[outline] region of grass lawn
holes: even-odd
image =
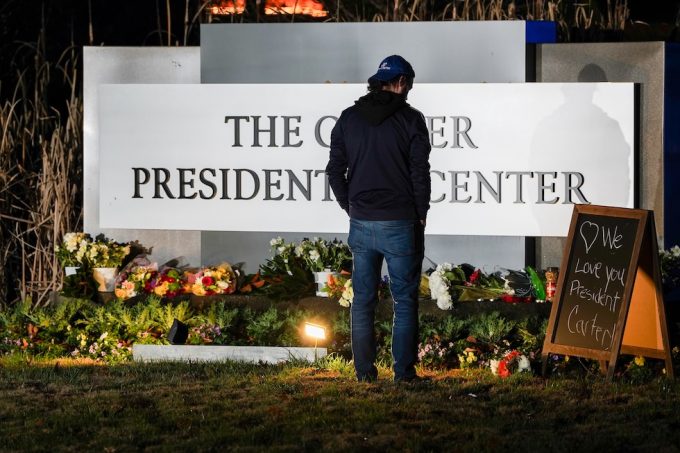
[[[625,382],[606,383],[600,376],[586,373],[573,377],[554,377],[546,380],[524,374],[502,380],[483,370],[427,372],[431,380],[412,384],[392,384],[388,369],[381,369],[378,383],[355,383],[348,363],[332,359],[315,366],[297,364],[264,366],[231,363],[215,364],[127,364],[108,366],[68,360],[26,363],[22,358],[0,358],[0,450],[130,451],[134,450],[303,451],[393,450],[398,451],[496,451],[507,448],[524,451],[609,451],[650,450],[677,451],[680,447],[680,382],[658,378],[639,385]]]

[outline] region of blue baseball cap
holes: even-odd
[[[382,60],[376,73],[368,79],[369,83],[373,80],[383,81],[386,82],[392,80],[401,75],[405,75],[413,78],[415,77],[415,73],[410,63],[402,57],[398,55],[391,55]]]

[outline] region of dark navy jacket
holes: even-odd
[[[353,218],[363,220],[391,220],[426,219],[429,203],[431,186],[428,161],[430,151],[429,134],[422,114],[408,105],[404,97],[387,91],[370,93],[356,101],[355,105],[344,110],[332,131],[330,157],[326,170],[332,190],[339,204]]]

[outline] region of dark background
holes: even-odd
[[[1,81],[8,70],[21,68],[20,56],[14,55],[21,43],[35,43],[44,23],[45,27],[45,49],[50,57],[58,56],[71,43],[77,46],[88,45],[126,46],[167,45],[167,3],[162,0],[46,0],[38,1],[16,0],[5,0],[0,3],[0,35]],[[654,26],[656,33],[649,32],[647,39],[669,39],[676,40],[676,36],[669,36],[680,21],[680,0],[628,0],[631,22],[643,22]],[[184,45],[184,18],[186,4],[184,0],[170,0],[172,44]],[[199,22],[208,16],[204,14],[195,23],[187,40],[188,45],[199,45]],[[564,4],[579,4],[590,3],[596,10],[605,11],[607,0],[594,1],[572,0]],[[194,15],[205,0],[188,0],[190,16]],[[432,11],[442,10],[450,1],[430,0]],[[256,17],[239,17],[238,21],[277,20],[259,15]],[[335,0],[323,2],[329,11],[335,11]],[[516,4],[521,14],[523,0],[516,0]],[[89,34],[90,14],[93,34],[91,40]],[[344,6],[353,3],[345,1]]]

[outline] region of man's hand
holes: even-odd
[[[426,225],[426,221],[425,219],[421,219],[420,222],[423,227],[427,226]]]

